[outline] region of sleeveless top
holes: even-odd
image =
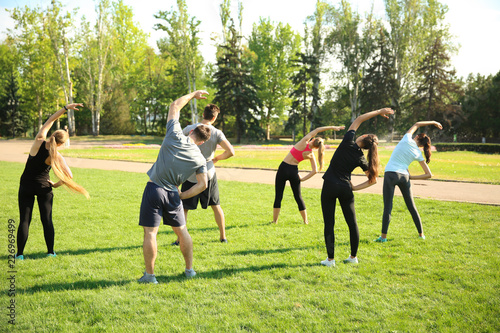
[[[307,144],[306,148],[302,151],[297,150],[295,147],[292,147],[291,151],[290,149],[290,152],[295,159],[299,162],[304,161],[303,152],[308,152],[313,150],[310,147],[309,149],[309,144]]]
[[[49,173],[51,166],[46,164],[45,161],[49,156],[49,152],[45,146],[45,142],[43,142],[40,147],[36,155],[34,156],[29,155],[25,168],[20,181],[21,185],[37,185],[42,188],[51,187],[50,183],[48,181],[50,177]]]

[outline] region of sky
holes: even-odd
[[[452,66],[456,69],[458,76],[465,77],[470,73],[486,75],[499,73],[500,69],[500,0],[440,0],[440,2],[447,5],[449,10],[446,16],[446,22],[450,27],[451,34],[455,37],[454,42],[460,46],[459,52],[451,57]],[[302,35],[306,18],[314,13],[316,0],[242,0],[243,6],[243,34],[248,37],[251,32],[253,23],[257,23],[260,17],[269,19],[275,23],[279,22],[288,23],[294,30]],[[222,28],[219,16],[219,6],[222,0],[186,0],[190,15],[201,21],[200,30],[200,36],[203,44],[201,50],[206,61],[215,62],[215,47],[211,37],[221,35]],[[155,46],[158,39],[165,36],[166,32],[153,30],[153,25],[161,21],[155,19],[153,15],[161,10],[177,9],[176,0],[124,0],[125,4],[133,8],[134,20],[149,36],[149,42],[151,46]],[[51,0],[0,0],[0,39],[5,38],[7,28],[13,28],[13,21],[6,10],[23,6],[47,8],[50,4]],[[368,12],[373,4],[375,16],[385,19],[384,0],[351,0],[352,7],[362,14]],[[95,2],[88,0],[61,0],[67,11],[79,6],[79,14],[85,15],[88,20],[95,18]],[[231,13],[237,23],[237,0],[232,0]],[[339,4],[339,0],[329,0],[333,5]]]

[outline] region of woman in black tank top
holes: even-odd
[[[78,110],[77,106],[84,106],[81,104],[75,103],[65,106],[50,117],[37,134],[29,153],[25,168],[20,180],[20,186],[18,194],[18,199],[20,215],[20,222],[17,234],[17,244],[18,250],[16,255],[16,259],[21,260],[25,259],[23,253],[28,237],[35,197],[36,196],[38,204],[44,232],[44,236],[48,252],[48,256],[55,256],[54,248],[54,229],[52,221],[52,212],[53,196],[52,187],[56,188],[64,184],[70,188],[83,194],[88,197],[86,190],[72,181],[72,173],[61,154],[57,152],[57,148],[63,144],[68,139],[68,135],[66,131],[62,130],[55,131],[47,141],[47,134],[55,121],[69,109]],[[57,183],[51,182],[49,174],[52,168],[56,175],[60,179]]]

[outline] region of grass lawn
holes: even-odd
[[[378,195],[356,193],[356,207],[361,237],[358,266],[340,263],[349,253],[349,237],[347,227],[338,209],[336,230],[336,268],[327,268],[318,263],[327,257],[324,245],[319,190],[303,188],[311,224],[303,226],[289,187],[285,192],[280,223],[271,226],[273,186],[220,181],[221,198],[227,222],[228,244],[218,243],[218,231],[210,209],[190,212],[188,226],[194,242],[194,267],[199,275],[190,280],[183,277],[184,263],[179,248],[168,245],[176,238],[169,227],[161,225],[158,240],[159,251],[155,267],[159,285],[141,285],[136,282],[144,270],[142,251],[142,229],[137,225],[141,197],[147,178],[145,174],[73,168],[75,180],[88,189],[91,200],[55,188],[54,213],[57,258],[47,258],[43,234],[36,204],[24,261],[15,262],[15,298],[8,297],[9,281],[3,278],[1,304],[4,314],[1,319],[0,332],[9,331],[7,307],[14,298],[16,306],[16,327],[18,331],[37,332],[344,332],[498,332],[500,328],[500,246],[499,227],[500,207],[415,199],[422,217],[427,240],[419,241],[413,224],[401,198],[396,196],[388,243],[373,243],[381,228],[382,198]],[[9,218],[18,222],[17,199],[18,182],[24,166],[19,163],[0,162],[2,190],[0,218],[6,235]],[[8,237],[4,235],[2,261],[7,276]]]
[[[478,182],[496,184],[500,184],[500,155],[458,151],[459,152],[433,152],[431,159],[430,167],[435,179],[446,180]],[[276,169],[288,152],[286,149],[249,149],[236,147],[236,155],[228,160],[222,161],[217,165],[220,167],[242,167]],[[90,149],[65,149],[61,151],[64,156],[101,159],[133,161],[154,163],[158,153],[158,148],[126,149],[94,148]],[[383,175],[383,170],[389,159],[393,149],[382,146],[378,149],[381,162],[381,175]],[[325,155],[325,165],[324,170],[326,170],[335,149],[327,149]],[[415,162],[410,165],[410,172],[416,174],[423,173],[419,164]],[[310,170],[310,163],[305,162],[300,164],[300,168],[304,170]],[[356,169],[354,173],[362,173],[361,169]]]

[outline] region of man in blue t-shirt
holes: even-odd
[[[143,251],[146,269],[144,274],[138,281],[145,283],[157,283],[154,273],[154,266],[157,253],[157,246],[156,237],[162,217],[164,224],[170,225],[180,241],[180,248],[186,263],[185,276],[192,277],[197,274],[193,269],[193,257],[192,240],[187,230],[181,199],[186,199],[196,195],[207,188],[207,173],[206,160],[197,147],[202,144],[210,138],[210,128],[202,124],[194,129],[185,137],[178,120],[180,111],[192,98],[205,99],[208,92],[200,90],[181,97],[170,105],[167,121],[167,131],[163,141],[156,161],[147,173],[150,178],[144,191],[141,204],[139,225],[143,226],[144,232]],[[197,184],[184,192],[179,191],[178,187],[188,179],[192,174],[196,174]]]

